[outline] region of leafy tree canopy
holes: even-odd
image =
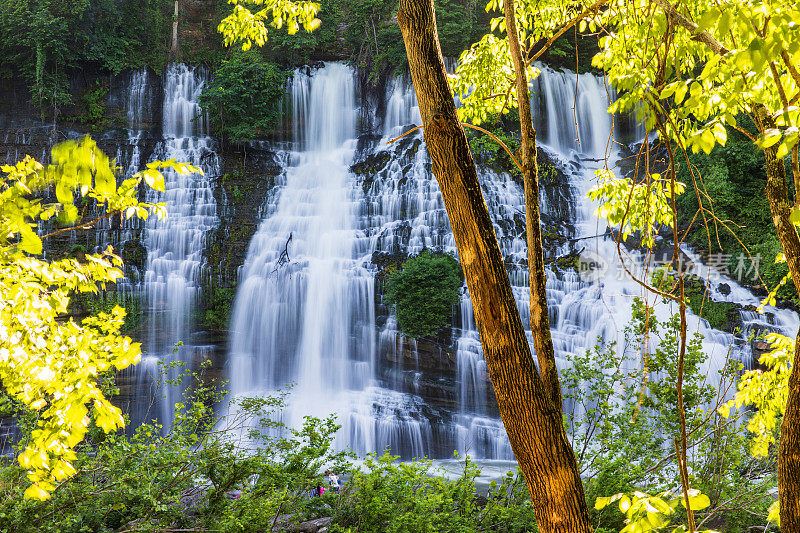
[[[166,44],[162,36],[167,33],[169,0],[141,0],[137,2],[119,2],[111,0],[10,0],[0,3],[0,18],[4,31],[0,38],[0,48],[4,61],[0,76],[23,75],[33,80],[38,61],[50,73],[88,63],[113,72],[146,64],[157,67],[166,61]]]
[[[319,3],[303,0],[295,2],[288,0],[231,0],[235,10],[221,22],[218,29],[223,34],[225,45],[229,46],[236,43],[241,43],[242,50],[247,51],[254,43],[258,46],[264,45],[267,40],[268,32],[267,26],[272,25],[279,30],[286,24],[287,32],[291,35],[298,33],[301,25],[307,32],[311,32],[319,26],[321,22],[316,16],[320,7]]]
[[[277,125],[281,119],[280,106],[285,97],[285,82],[289,74],[274,64],[264,61],[256,51],[236,52],[231,58],[222,62],[213,79],[204,90],[200,98],[201,103],[208,112],[209,117],[216,132],[234,141],[244,141],[263,136]]]
[[[2,166],[4,176],[0,185],[0,375],[5,393],[13,400],[38,413],[38,423],[27,446],[19,456],[19,464],[26,469],[31,483],[24,495],[30,498],[46,499],[56,483],[74,474],[74,447],[82,440],[90,421],[90,411],[100,429],[111,431],[124,425],[121,412],[109,402],[96,382],[103,373],[128,367],[140,359],[139,344],[117,334],[124,321],[124,310],[118,307],[78,323],[66,315],[70,299],[76,293],[94,293],[122,277],[122,262],[110,247],[100,254],[87,254],[83,262],[70,258],[54,261],[41,260],[42,240],[66,231],[79,230],[95,224],[98,220],[82,221],[75,205],[76,197],[95,202],[106,214],[101,217],[146,218],[151,213],[164,216],[164,204],[138,202],[138,186],[143,182],[157,190],[164,191],[164,179],[159,169],[171,168],[181,173],[198,172],[197,168],[172,161],[148,163],[148,168],[117,185],[115,164],[98,149],[93,140],[85,139],[57,144],[51,151],[52,164],[45,166],[28,156],[16,165]],[[41,236],[35,231],[53,218],[66,227]],[[54,189],[55,201],[49,202],[46,194]]]

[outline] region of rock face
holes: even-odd
[[[359,442],[361,452],[390,448],[402,456],[451,457],[455,448],[478,457],[512,459],[483,359],[469,299],[465,296],[454,311],[449,326],[416,341],[399,333],[394,315],[384,302],[384,284],[391,271],[424,249],[455,251],[448,221],[419,131],[387,144],[415,126],[413,90],[401,80],[385,84],[386,90],[378,106],[375,95],[363,97],[344,65],[336,65],[338,83],[354,95],[352,131],[337,141],[347,153],[346,162],[324,158],[290,187],[289,178],[309,154],[284,141],[227,144],[212,137],[165,135],[164,99],[177,85],[151,71],[128,72],[112,78],[84,76],[71,84],[79,91],[95,87],[97,78],[109,90],[100,124],[82,124],[78,120],[42,122],[36,111],[25,107],[25,89],[5,88],[9,99],[0,99],[0,161],[11,162],[28,153],[45,160],[52,142],[91,133],[127,173],[165,152],[165,146],[178,138],[198,141],[204,151],[189,150],[208,170],[203,187],[187,187],[179,194],[187,211],[207,205],[209,217],[192,246],[202,251],[189,269],[196,293],[186,300],[187,339],[196,349],[185,357],[189,367],[211,359],[216,377],[233,362],[231,315],[238,301],[250,298],[251,303],[241,314],[244,323],[266,313],[267,283],[246,285],[242,267],[257,243],[270,242],[265,255],[253,258],[270,273],[283,247],[292,257],[282,286],[301,288],[287,296],[287,310],[274,321],[258,322],[248,342],[263,349],[268,330],[276,340],[271,354],[276,372],[295,373],[300,352],[315,349],[323,362],[335,341],[341,354],[341,392],[324,406],[357,396],[356,406],[337,411],[351,442]],[[595,155],[553,148],[562,137],[572,139],[572,131],[557,133],[554,120],[537,155],[540,170],[543,233],[548,271],[549,312],[560,357],[584,349],[597,338],[608,312],[598,285],[578,279],[575,259],[587,244],[579,207],[576,176]],[[64,234],[47,244],[48,257],[77,256],[112,244],[125,258],[127,282],[120,301],[135,312],[134,297],[138,297],[138,318],[126,333],[146,343],[154,330],[170,331],[154,317],[144,286],[155,258],[171,259],[152,244],[145,224],[112,222],[78,234]],[[481,184],[523,319],[527,323],[527,267],[521,186],[506,169],[479,165]],[[309,275],[308,260],[295,257],[310,240],[307,229],[329,200],[347,208],[325,222],[342,230],[330,238],[345,251],[328,262],[314,289],[330,295],[326,302],[309,305],[298,279]],[[138,379],[146,364],[120,378],[122,407],[132,406],[145,394]],[[330,66],[301,68],[296,77],[297,105],[305,105],[314,76]],[[741,324],[745,310],[717,301],[718,327],[731,330]],[[575,94],[567,76],[549,72],[545,78],[565,95]],[[314,331],[313,326],[333,317],[346,339]],[[314,125],[300,113],[281,127],[284,134]],[[282,208],[281,221],[273,218],[283,197],[296,198],[297,209]],[[291,330],[320,341],[310,346],[291,338]],[[325,180],[335,169],[340,186],[328,187]],[[198,68],[195,87],[209,74]],[[701,298],[707,290],[699,285],[693,293]],[[313,305],[328,305],[323,317]],[[329,130],[319,127],[314,133],[323,138]],[[316,190],[329,196],[310,198]],[[242,359],[256,359],[254,350]],[[554,113],[563,108],[544,105]],[[343,276],[327,275],[337,268]],[[323,252],[326,243],[314,241]]]
[[[409,87],[382,83],[401,97],[399,105],[373,95],[361,99],[362,116],[373,118],[362,121],[350,172],[365,199],[366,216],[378,220],[389,215],[398,220],[373,235],[379,244],[369,268],[374,271],[375,325],[377,340],[375,377],[389,389],[407,398],[401,406],[390,407],[376,399],[372,411],[390,417],[393,409],[403,408],[411,426],[421,425],[424,453],[449,458],[457,440],[452,428],[470,400],[458,389],[463,379],[470,379],[486,423],[498,416],[490,380],[477,359],[468,377],[458,356],[476,349],[477,338],[469,340],[469,348],[464,352],[465,333],[471,321],[471,308],[454,309],[452,325],[417,341],[397,333],[390,310],[383,303],[383,286],[387,269],[396,267],[411,254],[419,251],[414,244],[422,217],[427,228],[444,238],[449,230],[442,206],[415,204],[415,191],[429,195],[425,176],[430,176],[430,163],[420,154],[424,148],[420,134],[409,135],[391,144],[381,146],[380,119],[385,113],[406,114],[413,96]],[[205,347],[192,355],[192,365],[211,358],[216,368],[209,375],[219,375],[225,363],[229,341],[229,321],[241,269],[251,240],[264,216],[264,206],[279,192],[287,155],[271,143],[226,144],[214,140],[215,175],[208,175],[219,222],[204,235],[199,295],[191,319],[194,325],[191,343]],[[91,134],[105,152],[116,155],[118,164],[130,172],[163,149],[162,115],[166,81],[154,71],[136,71],[109,77],[95,76],[72,80],[77,95],[99,84],[108,88],[103,117],[99,124],[83,124],[75,120],[47,123],[37,120],[35,110],[25,107],[26,97],[23,89],[13,89],[11,104],[0,108],[0,155],[9,163],[29,153],[44,161],[54,141]],[[49,257],[91,252],[112,244],[126,261],[126,295],[145,280],[149,254],[144,224],[116,222],[46,243]],[[539,162],[545,189],[543,221],[549,256],[556,257],[574,231],[570,221],[574,218],[571,186],[549,154],[540,149]],[[503,196],[490,196],[494,209],[507,211],[497,219],[497,230],[510,249],[510,239],[525,237],[524,213],[504,205]],[[120,376],[121,406],[133,406],[141,393],[137,378],[131,373]],[[126,332],[136,340],[147,341],[153,326],[145,315]],[[494,441],[500,428],[496,425],[484,430],[482,445]],[[185,17],[192,17],[192,9],[205,9],[203,1],[185,2]],[[395,202],[391,212],[377,205],[386,201]],[[194,38],[189,32],[180,35],[186,44]],[[413,117],[408,115],[409,125],[400,131],[411,130]]]

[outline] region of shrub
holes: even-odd
[[[278,125],[281,117],[280,105],[286,95],[284,85],[289,73],[274,64],[264,60],[257,51],[244,52],[237,50],[229,60],[223,61],[214,78],[200,96],[200,102],[208,112],[212,127],[217,133],[234,141],[245,141],[265,136]]]
[[[385,285],[385,295],[387,303],[394,306],[401,332],[412,337],[417,338],[429,335],[447,324],[451,318],[453,308],[459,301],[462,282],[462,275],[459,263],[452,255],[432,252],[425,250],[418,255],[405,261],[400,269],[389,275]]]
[[[171,530],[218,530],[253,533],[270,530],[277,512],[292,514],[299,520],[315,512],[303,489],[323,481],[319,472],[323,464],[333,464],[342,471],[345,454],[331,449],[333,437],[338,428],[332,417],[322,420],[308,417],[302,429],[278,431],[283,425],[276,421],[283,406],[282,397],[242,398],[232,401],[234,414],[224,418],[216,417],[212,406],[223,400],[225,393],[220,385],[207,379],[204,373],[207,363],[197,372],[189,372],[165,383],[176,386],[183,382],[188,385],[182,401],[175,406],[175,423],[168,429],[153,422],[142,424],[130,435],[120,432],[108,435],[93,425],[85,442],[78,447],[74,465],[77,471],[72,478],[57,485],[48,501],[22,499],[27,483],[25,472],[15,461],[5,463],[0,471],[0,532],[76,533],[124,530],[148,532]],[[18,447],[26,446],[35,418],[21,411],[15,415],[22,425],[23,435]],[[241,445],[243,434],[253,446],[245,449]]]
[[[474,480],[481,471],[467,460],[464,475],[453,482],[443,477],[430,475],[431,461],[425,460],[409,463],[398,463],[398,457],[387,455],[377,458],[371,454],[364,460],[366,469],[353,472],[350,483],[344,489],[335,520],[339,527],[355,526],[360,531],[402,532],[406,531],[429,532],[458,532],[474,530],[474,517],[476,513]]]

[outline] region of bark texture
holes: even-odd
[[[781,528],[781,532],[800,533],[800,331],[795,341],[795,350],[789,382],[789,387],[786,411],[781,426],[778,451],[778,479]],[[767,183],[765,189],[777,235],[782,247],[792,279],[800,281],[800,240],[795,227],[789,218],[793,206],[788,197],[785,168],[783,161],[776,158],[777,145],[764,150],[766,162]],[[763,123],[764,128],[774,127],[774,123],[763,108],[757,108],[756,115]]]
[[[800,533],[800,331],[795,339],[795,350],[789,382],[787,405],[781,428],[778,451],[778,479],[781,531],[785,533]],[[782,247],[792,279],[797,283],[800,278],[800,240],[795,227],[789,219],[792,207],[788,197],[785,167],[782,160],[776,158],[777,144],[764,150],[765,155],[767,180],[765,194],[768,200],[776,232]],[[668,0],[651,0],[663,9],[668,18],[691,33],[693,39],[704,44],[712,51],[724,57],[729,51],[708,32],[701,30],[694,22],[678,12]],[[762,129],[774,127],[774,122],[763,105],[756,105],[753,111]],[[792,166],[794,175],[800,172],[793,154]],[[798,71],[788,62],[789,73],[794,77]]]
[[[179,5],[179,0],[175,0],[174,5],[174,9],[172,29],[172,37],[170,51],[170,57],[174,60],[179,57],[178,34],[178,27]]]
[[[590,532],[591,528],[584,494],[575,459],[562,424],[560,410],[556,410],[536,369],[513,296],[499,247],[481,189],[466,137],[457,117],[439,45],[432,0],[400,0],[398,21],[402,31],[424,127],[424,137],[453,231],[470,293],[487,365],[496,394],[501,415],[517,460],[525,476],[540,530],[544,532]]]
[[[544,267],[543,248],[540,219],[538,172],[536,153],[536,134],[532,121],[527,74],[519,40],[515,17],[514,0],[504,0],[505,19],[512,61],[514,66],[521,130],[521,147],[520,151],[524,188],[527,244],[527,255],[529,270],[529,281],[530,323],[541,379],[557,412],[562,413],[562,397],[549,321],[546,292],[546,277]]]

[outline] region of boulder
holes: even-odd
[[[333,518],[331,517],[324,517],[307,521],[291,526],[286,530],[295,533],[319,533],[323,530],[328,531],[327,526],[332,522]]]

